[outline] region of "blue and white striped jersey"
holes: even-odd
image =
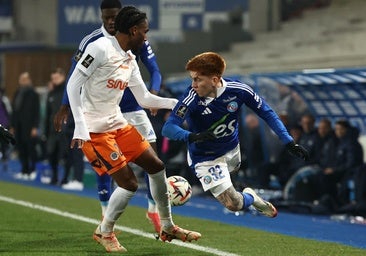
[[[188,136],[191,132],[196,133],[203,132],[208,130],[212,131],[216,135],[217,139],[198,143],[188,143],[188,148],[193,166],[197,163],[215,159],[223,155],[236,147],[239,142],[239,120],[240,108],[244,104],[251,109],[267,123],[270,127],[279,137],[284,144],[293,141],[287,130],[278,116],[273,110],[260,96],[255,93],[251,87],[241,82],[228,79],[222,79],[223,87],[218,89],[217,97],[213,99],[202,98],[197,95],[190,85],[180,99],[164,126],[161,134],[173,140],[179,140],[188,141]],[[185,120],[187,125],[187,130],[183,129],[182,126]]]

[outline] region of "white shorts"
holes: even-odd
[[[216,197],[222,193],[229,188],[232,184],[230,176],[230,172],[237,170],[240,166],[241,162],[240,145],[238,144],[235,148],[224,155],[211,161],[200,162],[195,165],[195,170],[197,178],[201,181],[202,187],[204,191],[210,190],[211,193]]]
[[[146,112],[143,110],[139,110],[137,111],[127,112],[123,113],[124,118],[125,117],[129,124],[133,125],[146,139],[149,142],[156,142],[156,135],[152,125],[148,117]]]

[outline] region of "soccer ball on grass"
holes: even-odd
[[[171,176],[167,178],[168,193],[169,195],[170,204],[173,206],[181,206],[185,204],[191,198],[192,194],[192,190],[191,186],[187,180],[184,177],[175,175],[176,176]]]

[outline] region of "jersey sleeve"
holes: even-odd
[[[81,58],[84,52],[86,47],[92,42],[103,36],[103,35],[99,30],[95,30],[90,34],[87,35],[80,41],[78,49],[72,57],[71,62],[71,67],[70,67],[66,81],[66,85],[68,81],[78,62]],[[65,88],[62,100],[62,105],[69,105],[69,101],[67,92],[66,87]]]
[[[157,92],[161,91],[160,90],[161,85],[162,81],[162,78],[159,67],[157,63],[156,57],[151,46],[148,41],[145,41],[145,42],[140,52],[140,58],[150,75],[150,91],[153,90]]]
[[[70,67],[68,75],[66,80],[66,84],[67,84],[69,80],[71,75],[75,68],[77,64],[76,57],[79,51],[79,49],[76,54],[73,57],[71,63],[71,67]],[[69,101],[66,86],[63,94],[62,103],[62,105],[69,105]]]
[[[170,109],[174,108],[177,102],[177,99],[171,98],[166,98],[154,95],[149,92],[146,87],[140,73],[136,60],[132,60],[133,62],[131,63],[132,67],[132,71],[130,80],[128,85],[133,95],[140,106],[144,108]]]
[[[260,117],[266,122],[268,126],[272,129],[282,142],[282,143],[286,144],[294,140],[291,137],[283,123],[275,111],[268,105],[264,99],[257,94],[248,86],[249,89],[243,92],[243,97],[245,97],[244,101],[246,105],[250,108]]]
[[[94,71],[106,61],[107,57],[106,58],[105,48],[97,41],[92,43],[91,43],[87,46],[85,51],[81,58],[78,62],[76,66],[77,70],[78,69],[87,76],[89,77]]]
[[[181,97],[162,128],[162,136],[166,137],[172,140],[188,141],[188,137],[190,133],[189,131],[182,128],[183,123],[189,116],[190,110],[189,105],[187,105],[185,100],[187,99],[187,96],[190,90],[187,90],[185,94]]]

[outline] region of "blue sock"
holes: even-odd
[[[254,200],[253,196],[251,194],[247,193],[242,192],[244,193],[242,193],[244,200],[244,202],[243,209],[249,208],[248,207],[253,204]]]

